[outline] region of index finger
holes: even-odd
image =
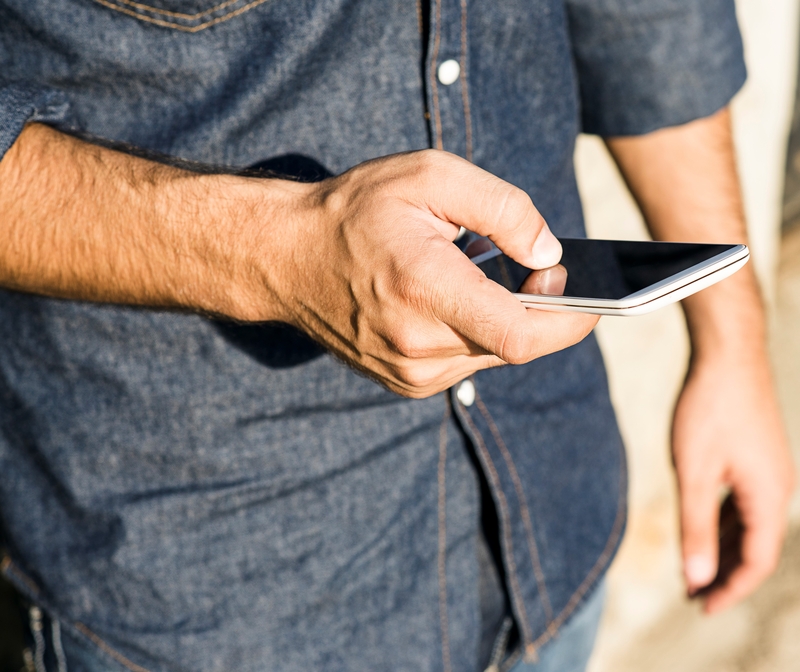
[[[417,175],[424,181],[424,187],[420,192],[426,206],[437,218],[489,238],[502,250],[516,261],[532,269],[541,269],[556,265],[561,257],[561,246],[528,196],[524,191],[457,156],[437,150],[427,150],[413,154],[422,165]]]
[[[596,315],[562,312],[551,312],[528,309],[506,289],[486,277],[484,273],[453,246],[445,265],[439,264],[439,268],[446,267],[446,272],[440,273],[438,280],[430,285],[434,287],[433,308],[438,319],[489,354],[495,355],[507,363],[520,364],[572,345],[587,336],[600,318]]]

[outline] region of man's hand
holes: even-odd
[[[557,264],[562,250],[525,192],[454,156],[436,151],[414,152],[364,163],[340,176],[314,184],[226,175],[199,175],[88,144],[42,126],[29,126],[0,164],[0,286],[65,298],[189,309],[249,321],[279,320],[297,326],[353,365],[400,394],[417,397],[433,395],[478,370],[506,363],[522,363],[578,342],[595,326],[596,316],[527,310],[508,291],[493,283],[452,244],[460,225],[488,237],[515,260],[536,269]]]
[[[793,483],[793,467],[766,361],[728,360],[722,356],[693,362],[675,412],[673,431],[673,452],[681,495],[681,515],[685,576],[690,594],[701,592],[706,598],[705,608],[708,613],[714,613],[734,604],[752,592],[777,566],[787,523],[786,514]],[[720,493],[730,488],[733,507],[720,526]]]
[[[767,354],[765,317],[752,266],[747,266],[732,277],[683,301],[693,348],[685,385],[676,407],[673,425],[673,456],[679,485],[684,571],[689,594],[705,596],[707,613],[725,609],[748,595],[773,571],[778,559],[786,527],[786,514],[793,483],[793,466],[776,401]],[[747,242],[735,166],[728,111],[724,110],[711,117],[637,138],[620,138],[607,141],[656,239],[732,243]],[[723,510],[725,523],[720,531],[720,506],[726,488],[732,494]]]
[[[280,286],[284,320],[301,327],[343,357],[399,393],[424,397],[446,388],[479,369],[507,363],[522,363],[580,340],[594,325],[598,318],[526,310],[510,293],[491,281],[452,244],[460,225],[489,238],[522,264],[538,269],[554,265],[560,257],[560,247],[525,193],[454,156],[433,150],[385,158],[363,164],[339,177],[318,184],[312,194],[312,215],[302,214],[300,220],[309,224],[300,237],[304,243],[283,250],[292,265],[280,274],[296,287]]]

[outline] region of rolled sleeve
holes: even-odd
[[[573,52],[580,87],[583,132],[605,136],[636,135],[708,116],[726,105],[745,81],[746,75],[741,38],[737,24],[733,0],[567,0]]]
[[[24,83],[5,83],[0,80],[0,160],[4,156],[22,131],[26,123],[34,121],[56,123],[66,121],[69,113],[69,104],[66,96],[61,91],[39,87]]]

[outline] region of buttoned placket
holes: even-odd
[[[513,510],[520,504],[514,498],[507,496],[503,489],[496,456],[491,457],[496,448],[497,437],[492,436],[492,432],[484,431],[486,418],[482,416],[489,411],[483,406],[479,409],[476,403],[479,393],[474,378],[468,378],[452,388],[450,394],[455,418],[475,448],[476,455],[485,475],[494,500],[499,522],[500,546],[502,550],[506,580],[506,588],[510,601],[510,605],[522,639],[524,658],[530,662],[535,662],[538,658],[538,652],[532,644],[534,637],[516,569],[518,561],[528,562],[525,549],[514,549],[511,515],[516,515]]]
[[[433,147],[459,155],[471,161],[473,153],[473,133],[470,106],[468,80],[468,0],[431,0],[431,9],[427,70],[429,125]]]
[[[456,154],[471,161],[473,157],[474,143],[469,96],[468,24],[469,20],[467,0],[433,0],[431,4],[430,29],[427,69],[429,124],[433,147]],[[482,443],[476,435],[476,424],[468,419],[475,401],[476,391],[474,380],[468,379],[451,389],[451,399],[458,422],[474,443]],[[515,617],[519,623],[524,643],[528,646],[532,638],[520,591],[512,586],[509,592]],[[510,525],[509,511],[499,508],[500,525],[506,532],[505,554],[509,552]],[[505,500],[498,481],[489,475],[489,485],[496,500]],[[506,562],[506,575],[513,585],[517,583],[513,557],[510,564]],[[529,649],[529,659],[535,659],[535,651]],[[479,455],[482,464],[491,458]]]

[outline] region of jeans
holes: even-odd
[[[88,643],[61,629],[58,622],[50,620],[34,610],[31,625],[32,650],[36,672],[122,672],[130,669],[93,644]],[[593,648],[602,614],[605,597],[605,582],[602,582],[570,622],[560,630],[559,636],[543,648],[537,663],[528,663],[521,660],[511,668],[509,672],[584,672]],[[486,672],[502,669],[490,666]],[[387,662],[387,670],[391,667]],[[38,632],[40,637],[34,635]]]
[[[599,626],[605,600],[605,581],[598,586],[593,594],[569,623],[561,629],[558,637],[542,649],[537,663],[531,663],[520,661],[509,672],[584,672],[592,652]]]

